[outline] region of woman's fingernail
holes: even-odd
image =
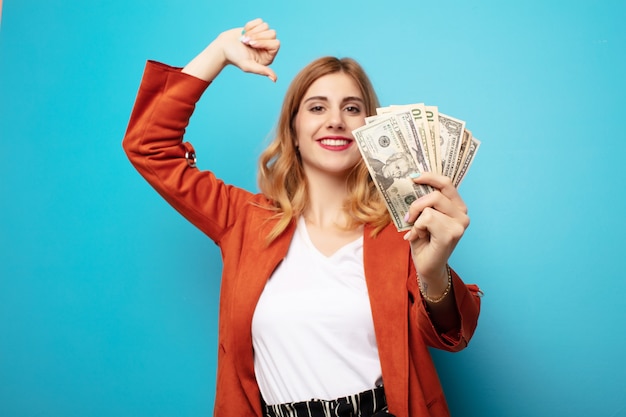
[[[404,221],[405,223],[408,222],[410,215],[410,214],[411,213],[407,212],[404,217]]]
[[[246,31],[245,28],[242,28],[241,34],[244,35]]]
[[[410,235],[411,231],[410,231],[406,233],[403,237],[404,240],[408,240]]]
[[[421,172],[414,172],[409,175],[409,176],[411,179],[415,179],[419,178],[421,174],[419,173]]]
[[[243,35],[242,37],[241,35],[240,41],[245,44],[249,44],[250,42],[250,38],[247,36]]]

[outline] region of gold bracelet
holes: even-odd
[[[451,271],[449,265],[446,264],[446,268],[447,272],[448,280],[447,286],[445,290],[442,295],[437,298],[432,298],[426,295],[422,290],[422,285],[419,285],[419,289],[422,296],[427,302],[435,304],[441,302],[449,293],[451,289],[452,281]]]

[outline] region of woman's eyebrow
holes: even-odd
[[[341,101],[345,103],[346,102],[357,101],[363,103],[364,103],[364,101],[361,97],[355,96],[350,96],[346,97]]]
[[[304,101],[305,103],[311,101],[328,101],[328,98],[324,96],[313,96],[306,98]]]
[[[327,96],[313,96],[306,98],[304,101],[305,103],[311,101],[329,101]],[[342,103],[354,101],[358,101],[359,102],[364,103],[363,99],[357,96],[347,96],[342,99]]]

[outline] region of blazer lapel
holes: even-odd
[[[266,246],[264,240],[275,223],[271,222],[260,221],[261,225],[258,230],[258,238],[245,243],[245,249],[240,256],[247,258],[241,262],[241,268],[237,275],[237,279],[231,312],[231,320],[232,328],[230,332],[234,352],[235,364],[238,376],[252,406],[260,414],[260,395],[254,371],[254,358],[251,329],[253,315],[258,301],[267,281],[273,272],[286,255],[295,229],[295,223],[291,223],[285,231],[268,246]]]
[[[370,300],[386,395],[390,410],[396,415],[408,415],[408,371],[409,363],[408,340],[408,305],[407,282],[411,260],[409,244],[402,239],[402,235],[391,225],[382,230],[375,238],[369,238],[372,228],[366,227],[364,233],[364,255],[365,274]],[[405,246],[407,250],[397,250]]]

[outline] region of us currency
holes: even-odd
[[[455,177],[453,180],[453,184],[457,187],[460,185],[473,161],[480,146],[481,142],[476,138],[472,137],[467,153],[463,160],[462,164]]]
[[[455,167],[452,179],[454,182],[454,178],[456,178],[466,156],[467,156],[468,152],[472,139],[472,135],[469,130],[465,129],[463,133],[463,136],[460,147],[457,157],[455,161]]]
[[[411,154],[418,167],[419,172],[427,172],[431,171],[430,164],[428,157],[428,152],[425,148],[426,143],[421,138],[412,114],[408,109],[404,110],[398,107],[394,112],[382,113],[376,116],[371,116],[366,118],[366,123],[371,123],[391,117],[391,118],[395,118],[399,126],[403,137],[407,145],[411,150]]]
[[[378,115],[382,115],[396,112],[404,110],[410,111],[413,118],[413,122],[417,130],[417,134],[420,142],[424,157],[428,162],[428,168],[424,171],[435,172],[438,165],[434,138],[431,137],[431,133],[426,119],[424,103],[417,103],[419,104],[399,105],[393,105],[386,107],[376,109]]]
[[[429,128],[426,112],[426,106],[422,103],[416,103],[408,106],[410,109],[421,136],[426,143],[425,147],[428,149],[431,172],[439,173],[438,167],[440,166],[440,157],[438,154],[437,138],[433,134]]]
[[[465,126],[465,122],[442,113],[439,113],[438,117],[442,149],[442,174],[451,179],[454,177],[456,161],[460,148],[463,137]]]
[[[442,174],[442,161],[443,157],[442,152],[442,143],[439,128],[439,121],[438,123],[439,115],[438,108],[435,106],[425,106],[427,122],[431,133],[431,137],[433,141],[433,145],[435,149],[435,153],[437,162],[437,168],[434,172]]]
[[[408,175],[419,170],[412,156],[399,124],[395,117],[386,117],[356,129],[352,132],[372,178],[383,197],[394,224],[399,231],[409,230],[411,225],[403,220],[412,202],[434,190],[428,185],[415,184]]]

